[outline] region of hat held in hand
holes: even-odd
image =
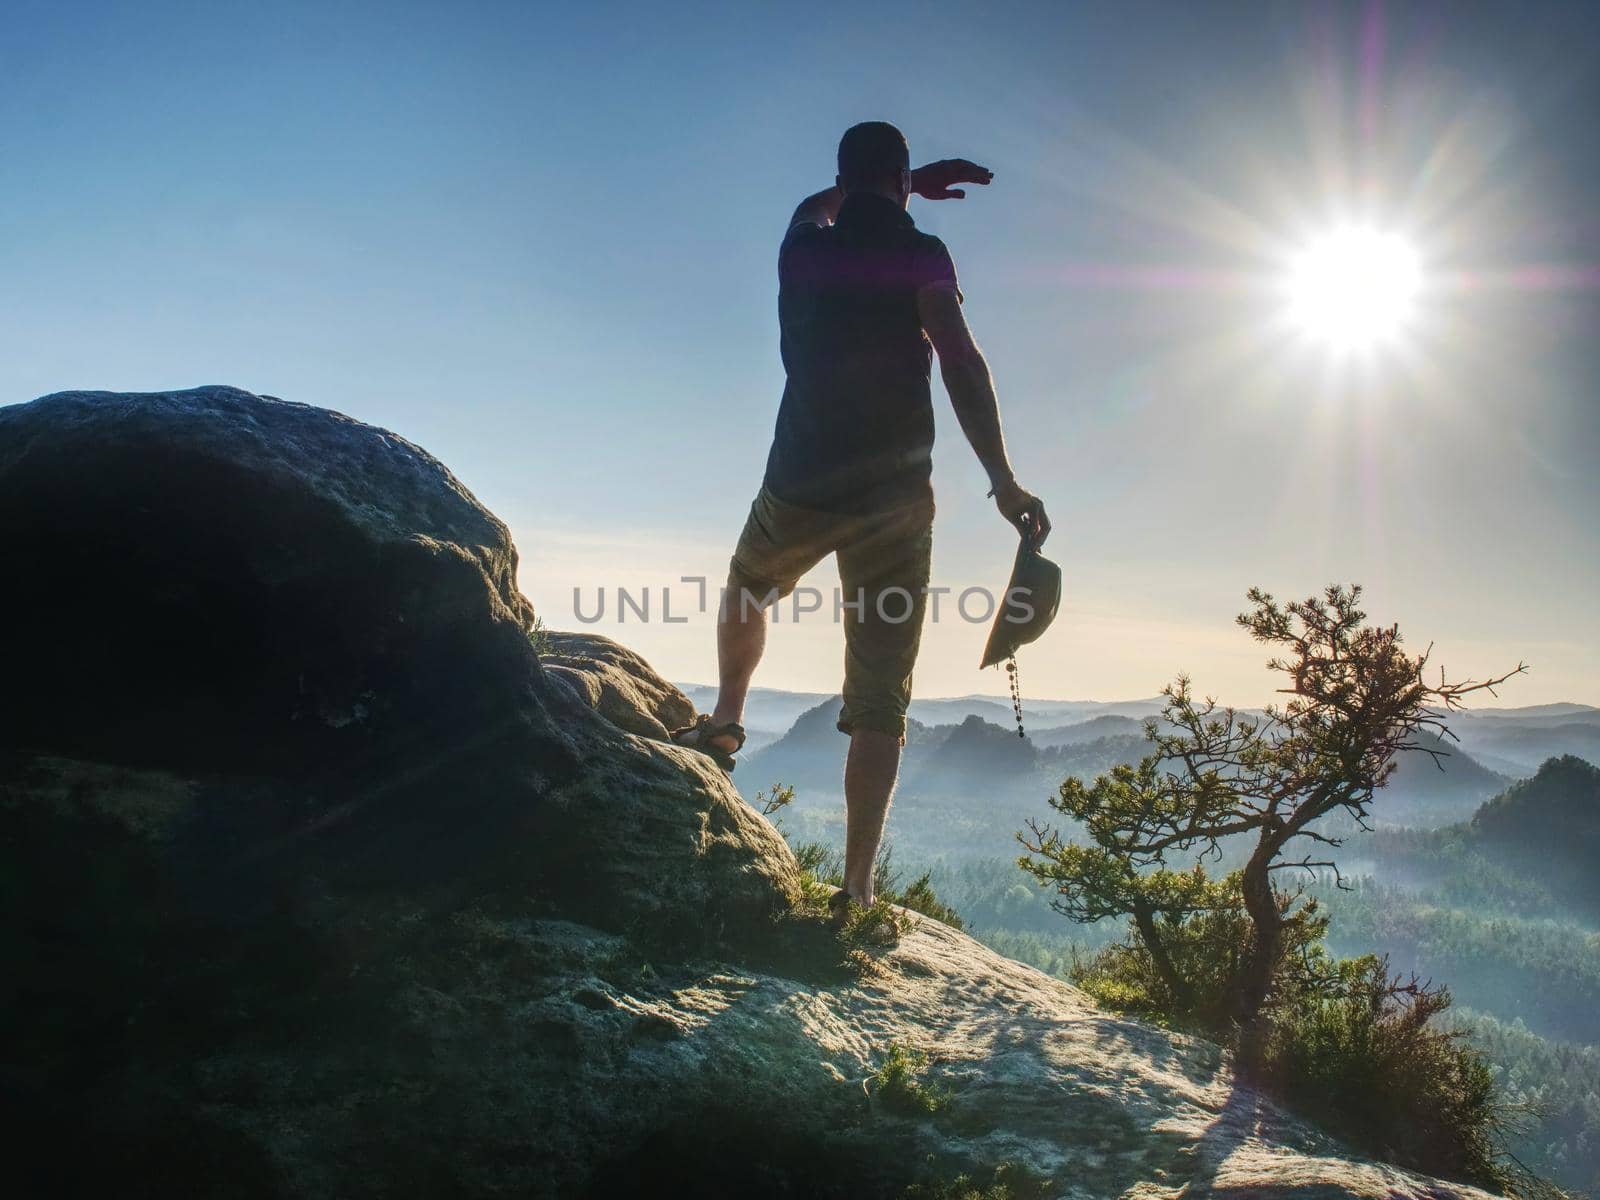
[[[1008,585],[983,652],[980,668],[993,666],[1013,656],[1019,647],[1037,640],[1053,622],[1061,597],[1062,574],[1060,566],[1036,550],[1031,536],[1024,536],[1019,545]]]

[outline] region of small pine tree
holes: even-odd
[[[1338,870],[1332,858],[1288,857],[1297,842],[1337,848],[1341,840],[1317,831],[1320,819],[1342,810],[1364,828],[1375,794],[1393,774],[1399,752],[1421,748],[1420,732],[1450,734],[1441,717],[1471,691],[1490,690],[1524,668],[1483,682],[1424,682],[1428,653],[1413,658],[1403,650],[1398,627],[1368,626],[1358,604],[1362,589],[1334,585],[1321,596],[1281,605],[1260,588],[1249,591],[1253,609],[1237,617],[1254,638],[1283,653],[1267,665],[1289,677],[1288,702],[1253,718],[1195,697],[1185,676],[1166,688],[1162,717],[1145,725],[1154,750],[1136,766],[1121,765],[1087,785],[1071,777],[1049,804],[1064,817],[1082,824],[1091,844],[1072,845],[1057,830],[1031,821],[1019,839],[1027,851],[1018,864],[1056,891],[1054,907],[1076,920],[1129,916],[1164,987],[1180,1009],[1196,1008],[1196,981],[1179,970],[1170,943],[1173,932],[1194,919],[1244,911],[1251,934],[1228,978],[1222,1015],[1239,1027],[1246,1066],[1257,1058],[1266,1027],[1259,1020],[1286,952],[1302,941],[1309,911],[1273,882],[1279,870]],[[1220,854],[1219,842],[1231,835],[1255,840],[1237,879],[1213,881],[1201,864],[1175,867],[1173,859]]]
[[[1069,777],[1049,804],[1084,830],[1088,844],[1073,844],[1057,829],[1031,821],[1018,837],[1027,852],[1018,864],[1054,892],[1053,907],[1076,921],[1129,917],[1132,936],[1074,968],[1074,980],[1108,1005],[1203,1028],[1234,1043],[1240,1072],[1328,1118],[1376,1153],[1434,1172],[1496,1185],[1506,1182],[1492,1147],[1498,1117],[1491,1076],[1481,1057],[1429,1022],[1451,1004],[1447,990],[1391,977],[1382,959],[1333,960],[1322,943],[1328,920],[1312,897],[1276,886],[1277,872],[1327,870],[1344,886],[1331,853],[1342,841],[1318,828],[1322,818],[1343,812],[1361,828],[1402,751],[1442,754],[1419,739],[1423,732],[1451,736],[1442,719],[1467,693],[1492,689],[1524,668],[1481,682],[1425,682],[1428,653],[1413,657],[1402,648],[1398,627],[1365,626],[1358,587],[1332,586],[1322,596],[1282,605],[1257,588],[1238,623],[1277,652],[1268,667],[1288,676],[1287,702],[1255,718],[1195,697],[1185,676],[1166,688],[1162,715],[1145,726],[1153,751],[1135,766],[1120,765],[1087,785]],[[1204,867],[1228,837],[1244,839],[1250,850],[1242,868],[1216,879]],[[1326,848],[1294,858],[1295,846]]]

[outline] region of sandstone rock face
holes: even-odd
[[[671,730],[691,724],[695,715],[694,707],[677,687],[662,678],[638,655],[608,638],[595,635],[554,632],[549,635],[551,649],[543,658],[548,671],[574,690],[577,695],[618,727],[647,738],[665,739]]]
[[[0,539],[16,568],[0,598],[0,652],[26,688],[7,688],[0,709],[10,739],[54,750],[81,751],[152,765],[238,769],[340,760],[427,727],[481,725],[513,706],[537,670],[525,635],[533,613],[515,587],[516,556],[507,531],[435,458],[398,436],[324,410],[220,387],[141,395],[70,392],[0,409]]]
[[[537,984],[507,991],[505,974],[412,990],[402,1019],[428,1041],[472,1027],[485,1045],[498,1027],[512,1030],[510,1059],[480,1062],[481,1078],[496,1095],[528,1094],[526,1067],[542,1042],[564,1046],[563,1066],[539,1073],[538,1093],[497,1122],[509,1141],[531,1126],[546,1147],[599,1146],[598,1166],[549,1155],[551,1195],[892,1195],[931,1161],[945,1178],[963,1171],[980,1179],[999,1162],[1021,1165],[1051,1196],[1156,1200],[1210,1196],[1398,1200],[1488,1200],[1485,1193],[1357,1158],[1330,1138],[1235,1084],[1217,1046],[1100,1011],[1078,990],[989,951],[964,935],[924,917],[896,948],[875,953],[873,967],[861,980],[830,982],[721,962],[647,970],[628,942],[565,923],[479,924],[473,936],[554,969]],[[933,1116],[897,1116],[874,1092],[874,1074],[893,1045],[918,1047],[932,1062],[925,1083],[948,1093],[948,1104]]]
[[[36,756],[169,772],[184,815],[160,842],[157,867],[189,889],[232,886],[235,906],[267,906],[309,874],[350,886],[419,886],[447,881],[465,893],[513,892],[610,927],[714,933],[726,925],[762,926],[794,890],[788,848],[702,757],[648,740],[688,703],[622,648],[581,642],[593,655],[567,671],[598,683],[593,705],[544,673],[528,638],[535,614],[515,586],[516,553],[506,529],[439,461],[400,437],[333,412],[224,387],[156,394],[64,393],[0,410],[0,539],[15,567],[0,594],[0,747],[15,779],[40,779]],[[88,818],[109,839],[122,827],[98,810]]]
[[[1020,1162],[1059,1196],[1475,1197],[1479,1194],[1362,1161],[1232,1084],[1217,1048],[1095,1011],[1080,994],[931,921],[842,973],[833,935],[796,914],[793,856],[708,759],[659,740],[689,704],[633,653],[598,637],[554,634],[546,664],[536,659],[507,531],[439,464],[402,439],[334,414],[223,388],[142,396],[71,393],[0,411],[0,531],[25,567],[0,597],[7,708],[0,726],[0,954],[8,986],[0,991],[0,1079],[18,1194],[269,1197],[896,1196],[915,1178]],[[950,1105],[918,1119],[889,1113],[868,1080],[895,1043],[924,1049]]]

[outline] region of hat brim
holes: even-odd
[[[1011,657],[1019,647],[1037,640],[1051,625],[1059,608],[1062,586],[1062,574],[1060,566],[1024,543],[1019,547],[1008,584],[983,652],[979,669],[986,669]]]

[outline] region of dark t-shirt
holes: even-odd
[[[768,490],[786,502],[818,510],[857,513],[881,511],[929,495],[934,425],[930,391],[931,346],[923,332],[915,296],[926,285],[958,286],[949,252],[938,238],[918,231],[908,213],[887,198],[860,192],[846,197],[832,226],[797,223],[785,237],[779,257],[781,349],[787,380],[764,478]]]

